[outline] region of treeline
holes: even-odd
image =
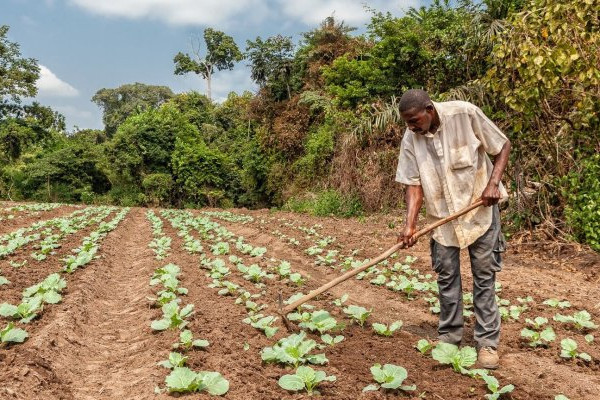
[[[353,215],[399,207],[403,191],[393,180],[403,128],[396,107],[396,97],[409,88],[425,88],[436,100],[463,99],[479,105],[509,136],[514,145],[506,181],[512,194],[507,216],[514,229],[537,227],[549,237],[571,236],[600,250],[600,0],[569,1],[551,0],[489,0],[480,3],[435,1],[430,6],[411,10],[401,17],[373,10],[365,35],[354,35],[354,29],[331,17],[303,35],[297,45],[289,36],[249,39],[242,50],[229,35],[209,28],[190,53],[180,52],[173,58],[175,74],[195,73],[206,79],[208,97],[196,92],[175,94],[168,88],[137,83],[99,90],[93,99],[103,110],[105,129],[65,132],[64,117],[39,104],[21,106],[20,98],[35,94],[34,82],[39,73],[35,60],[21,58],[17,45],[6,40],[7,27],[0,29],[0,56],[2,63],[0,141],[0,194],[3,198],[120,204],[124,205],[285,207],[321,214]],[[257,93],[231,93],[221,105],[210,100],[211,75],[231,68],[243,59],[259,89]]]

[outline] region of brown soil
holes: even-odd
[[[168,371],[155,363],[167,358],[172,344],[178,339],[175,331],[152,333],[149,322],[160,317],[160,309],[150,307],[147,298],[155,290],[147,284],[154,268],[173,262],[182,268],[181,285],[189,290],[188,296],[181,296],[182,304],[193,303],[196,311],[188,327],[195,337],[210,340],[208,349],[188,351],[188,366],[194,370],[219,371],[231,383],[226,399],[300,399],[306,396],[286,392],[277,385],[277,379],[291,369],[261,362],[260,349],[289,334],[278,320],[279,332],[271,339],[242,321],[247,312],[229,296],[219,296],[216,290],[207,287],[211,280],[200,267],[200,256],[187,253],[182,248],[182,240],[165,218],[163,231],[174,240],[168,258],[158,261],[147,246],[153,236],[143,209],[133,209],[119,227],[105,238],[100,249],[102,258],[66,277],[69,286],[61,304],[47,307],[40,319],[25,327],[31,335],[25,343],[0,349],[0,398],[37,399],[139,399],[172,398],[166,394],[154,395],[154,387],[162,386]],[[320,386],[322,399],[384,399],[388,398],[481,399],[486,392],[484,383],[458,374],[412,348],[421,337],[435,338],[438,317],[431,315],[421,293],[409,301],[405,295],[352,278],[310,303],[332,313],[337,320],[347,325],[342,333],[346,339],[336,346],[323,349],[330,363],[316,368],[337,376],[337,381]],[[561,392],[571,399],[597,399],[600,391],[600,338],[588,346],[580,332],[551,320],[558,339],[547,348],[530,349],[519,337],[525,318],[544,316],[550,319],[556,313],[568,314],[587,308],[596,323],[600,323],[600,288],[598,284],[599,256],[593,253],[566,253],[559,259],[530,248],[509,251],[498,279],[504,286],[500,296],[518,304],[515,298],[530,295],[536,300],[521,317],[521,321],[504,323],[500,350],[501,368],[494,373],[502,385],[512,383],[516,387],[510,399],[552,399]],[[276,264],[270,258],[289,260],[294,271],[311,277],[303,287],[298,288],[276,278],[266,281],[266,287],[258,288],[242,278],[242,274],[229,264],[232,273],[226,279],[241,285],[253,293],[264,293],[256,302],[269,305],[264,314],[275,315],[278,291],[285,297],[299,291],[306,293],[340,274],[340,270],[314,265],[315,258],[303,252],[317,240],[296,229],[320,224],[319,237],[336,236],[336,241],[327,248],[340,250],[340,258],[360,248],[356,259],[373,257],[394,243],[394,230],[388,227],[400,219],[396,216],[373,216],[363,221],[313,217],[283,212],[232,210],[240,214],[252,215],[256,220],[243,224],[213,219],[254,246],[265,246],[268,250],[264,257],[252,258],[242,255],[231,245],[232,253],[267,268]],[[394,363],[408,370],[407,384],[418,385],[413,396],[392,392],[360,393],[363,387],[373,382],[368,368],[375,363]],[[374,309],[364,329],[352,323],[330,302],[344,293],[351,295],[348,302]],[[571,337],[594,359],[591,363],[560,360],[560,338]],[[424,240],[399,257],[410,254],[419,258],[413,266],[424,273],[432,273],[427,244]],[[405,321],[402,331],[391,338],[376,337],[371,327],[371,322],[390,322],[398,319]],[[569,300],[574,308],[557,311],[541,304],[550,297]],[[463,279],[465,291],[472,284],[467,259],[463,258]],[[467,320],[464,344],[471,345],[473,318]],[[300,240],[298,247],[273,234],[275,230]],[[202,393],[183,398],[210,398]],[[318,335],[310,334],[311,338],[320,342]],[[209,252],[210,240],[203,247]]]
[[[16,217],[13,219],[5,219],[0,221],[0,235],[2,235],[16,230],[20,228],[27,227],[36,222],[44,220],[47,220],[59,217],[63,217],[78,209],[85,208],[81,206],[73,206],[69,205],[47,211],[39,211],[35,212],[27,211],[16,213],[12,213]],[[0,207],[8,207],[16,204],[10,204],[2,203]],[[6,216],[6,214],[0,213],[0,216]]]

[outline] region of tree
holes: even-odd
[[[9,30],[9,26],[3,24],[0,28],[0,117],[4,116],[9,112],[14,111],[20,102],[20,97],[34,97],[37,93],[37,88],[35,84],[39,77],[40,70],[36,60],[32,58],[22,58],[18,43],[10,42],[7,38],[7,34]]]
[[[598,169],[594,167],[600,147],[600,23],[598,18],[599,0],[590,0],[566,3],[559,0],[529,0],[521,12],[510,15],[506,22],[507,26],[498,37],[491,59],[491,67],[482,81],[493,97],[505,104],[497,106],[504,112],[512,132],[511,139],[516,148],[512,155],[515,172],[516,200],[518,210],[530,224],[550,221],[562,230],[563,208],[580,211],[579,221],[573,214],[568,218],[574,223],[568,228],[581,232],[581,217],[589,223],[587,228],[600,226],[600,204],[595,200],[599,195],[591,184],[596,177],[587,182],[590,173],[598,174]],[[534,197],[526,194],[530,182],[537,183]],[[567,186],[557,184],[557,177],[569,176]],[[597,236],[588,235],[589,240],[599,240]]]
[[[113,136],[120,124],[124,122],[130,115],[151,108],[155,109],[172,97],[175,96],[169,87],[163,86],[148,85],[140,83],[126,84],[114,89],[101,89],[92,97],[92,101],[103,109],[103,119],[106,133],[109,138]]]
[[[269,84],[274,84],[278,81],[283,81],[287,91],[288,99],[291,97],[290,82],[289,83],[294,60],[293,53],[294,46],[290,37],[286,37],[281,35],[276,35],[263,41],[259,35],[254,42],[247,39],[246,56],[250,61],[251,73],[251,77],[261,88]]]
[[[189,54],[180,52],[174,57],[175,69],[174,74],[181,75],[191,72],[201,76],[207,81],[207,94],[209,99],[212,100],[211,93],[211,79],[215,70],[232,70],[235,62],[243,60],[243,55],[238,48],[233,38],[220,31],[215,30],[211,28],[204,29],[204,39],[206,46],[206,54],[203,58],[200,54],[200,39],[192,40],[192,47],[193,59]]]
[[[177,137],[185,138],[199,135],[197,128],[187,121],[184,116],[170,103],[157,109],[149,109],[139,114],[129,117],[119,128],[113,139],[109,143],[107,150],[113,170],[115,184],[124,185],[131,185],[140,188],[144,179],[147,175],[158,173],[171,174],[171,158],[175,142]]]

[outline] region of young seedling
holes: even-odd
[[[327,376],[324,371],[316,371],[307,366],[299,366],[294,374],[289,374],[281,377],[278,382],[279,386],[289,391],[295,391],[306,390],[309,395],[317,394],[319,393],[315,389],[321,382],[326,381],[334,382],[336,379],[335,375]]]
[[[379,364],[375,364],[370,369],[371,372],[374,379],[379,384],[370,384],[363,389],[363,392],[379,390],[380,387],[393,390],[398,389],[404,391],[412,391],[416,390],[416,385],[406,386],[407,385],[402,385],[408,375],[406,369],[400,366],[389,364],[385,364],[383,367]]]
[[[224,255],[229,254],[230,250],[229,243],[225,242],[219,242],[211,246],[211,252],[215,255]]]
[[[22,343],[27,339],[28,335],[26,331],[20,328],[16,328],[13,323],[9,322],[6,327],[0,330],[0,343],[4,344],[13,343]]]
[[[240,286],[232,282],[228,281],[222,281],[220,286],[224,287],[217,292],[220,296],[224,296],[231,295],[232,296],[236,294],[240,288]]]
[[[162,307],[163,317],[161,320],[154,320],[151,324],[151,329],[159,331],[176,328],[182,329],[189,323],[184,320],[193,314],[194,304],[188,304],[180,310],[179,305],[176,301],[172,301],[166,304]]]
[[[381,274],[379,275],[377,275],[377,277],[371,280],[370,283],[371,283],[378,286],[385,285],[387,281],[387,279],[385,275]]]
[[[261,352],[261,357],[264,362],[274,362],[291,365],[295,367],[305,363],[318,364],[322,365],[329,361],[324,354],[318,354],[314,355],[308,354],[318,346],[315,341],[311,339],[306,339],[306,333],[302,331],[298,334],[294,334],[280,340],[272,347],[265,347]]]
[[[20,319],[20,323],[28,323],[32,320],[37,317],[39,313],[43,311],[43,304],[41,296],[37,296],[30,298],[24,298],[22,302],[17,306],[6,303],[0,305],[0,316],[16,319]]]
[[[323,310],[319,310],[314,312],[310,314],[310,319],[303,321],[298,325],[302,328],[308,329],[312,331],[317,331],[322,334],[332,329],[336,328],[337,322],[327,311]]]
[[[260,283],[264,277],[270,279],[274,277],[262,270],[258,264],[253,264],[249,267],[247,267],[242,264],[237,264],[238,270],[244,274],[243,277],[248,280],[254,283]]]
[[[587,336],[586,334],[584,338],[587,343],[590,344],[594,342],[594,336],[592,334],[588,334]]]
[[[393,335],[394,332],[398,330],[403,326],[403,322],[399,320],[392,323],[388,326],[384,324],[378,323],[374,323],[372,324],[373,328],[378,335],[385,336],[389,337]]]
[[[168,369],[173,369],[177,367],[184,367],[188,357],[176,352],[171,352],[168,359],[158,362],[157,365],[164,367]]]
[[[334,345],[339,343],[344,339],[344,335],[338,335],[334,337],[328,334],[323,334],[325,335],[321,335],[321,340],[326,344],[330,346],[334,346]]]
[[[262,256],[266,253],[267,249],[263,247],[255,247],[250,253],[249,255],[252,257],[258,257]]]
[[[27,260],[23,260],[23,261],[19,263],[11,260],[10,262],[9,260],[9,265],[14,268],[20,268],[27,264]]]
[[[180,338],[178,343],[173,344],[173,349],[180,349],[187,350],[193,347],[200,348],[204,348],[209,346],[209,342],[206,340],[198,339],[194,340],[192,332],[189,330],[183,330],[180,334]]]
[[[372,309],[367,310],[366,308],[359,306],[354,305],[350,305],[343,310],[344,313],[349,316],[355,321],[359,324],[359,326],[363,327],[365,322],[372,312]]]
[[[455,372],[464,373],[466,372],[468,367],[474,365],[477,359],[477,351],[472,347],[466,346],[461,349],[459,349],[457,345],[441,342],[432,350],[432,358],[443,364],[450,364]]]
[[[542,326],[548,323],[548,319],[543,317],[537,317],[533,320],[532,320],[528,318],[524,321],[530,325],[536,330],[538,330],[542,328]]]
[[[529,345],[532,347],[543,346],[547,346],[549,342],[555,341],[556,335],[552,327],[548,326],[544,330],[540,332],[524,328],[521,331],[521,336],[529,340]]]
[[[429,310],[434,314],[439,314],[441,312],[439,298],[435,296],[432,296],[424,299],[430,304]]]
[[[486,399],[491,400],[497,400],[504,394],[512,392],[514,389],[514,385],[510,384],[506,385],[501,388],[498,380],[494,377],[490,375],[486,374],[480,374],[481,378],[485,381],[488,389],[491,393],[485,395]]]
[[[434,347],[434,344],[426,339],[420,339],[415,346],[417,349],[421,354],[425,354]]]
[[[0,273],[0,286],[5,285],[11,284],[10,283],[10,281],[5,277],[1,275],[1,270]]]
[[[591,321],[591,316],[586,310],[582,310],[573,314],[572,316],[564,316],[560,314],[555,315],[553,318],[556,321],[566,323],[573,323],[578,330],[589,329],[596,329],[599,327]]]
[[[289,279],[290,281],[298,286],[300,286],[304,284],[305,280],[300,273],[292,273],[289,275]]]
[[[271,326],[278,318],[273,316],[264,316],[260,314],[249,316],[249,317],[243,320],[243,322],[249,324],[253,327],[262,331],[263,331],[268,338],[274,336],[276,332],[277,332],[279,328]]]
[[[223,395],[229,390],[229,382],[224,378],[218,372],[204,371],[197,373],[186,367],[175,367],[172,371],[165,379],[165,383],[168,391],[171,392],[188,393],[192,392],[207,391],[209,394],[218,396]]]
[[[291,273],[291,264],[287,261],[281,261],[281,262],[277,268],[277,272],[279,276],[283,278],[288,277]]]
[[[551,299],[544,300],[542,304],[547,305],[553,308],[560,308],[562,309],[571,307],[571,305],[569,301],[561,301],[553,298]]]
[[[42,282],[27,288],[23,292],[23,297],[26,298],[37,297],[37,296],[41,297],[42,301],[49,304],[55,304],[60,302],[62,298],[60,294],[67,284],[64,278],[60,277],[59,273],[54,273],[46,277]]]
[[[348,294],[343,294],[340,298],[333,300],[333,304],[338,307],[342,307],[344,303],[348,300],[349,297]]]
[[[590,362],[592,357],[586,353],[581,353],[577,352],[578,345],[575,341],[569,338],[561,340],[561,352],[560,356],[567,359],[576,358],[581,358],[582,360]]]

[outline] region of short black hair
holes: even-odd
[[[403,93],[398,106],[400,112],[404,112],[413,109],[422,110],[431,104],[431,100],[427,92],[421,89],[410,89]]]

